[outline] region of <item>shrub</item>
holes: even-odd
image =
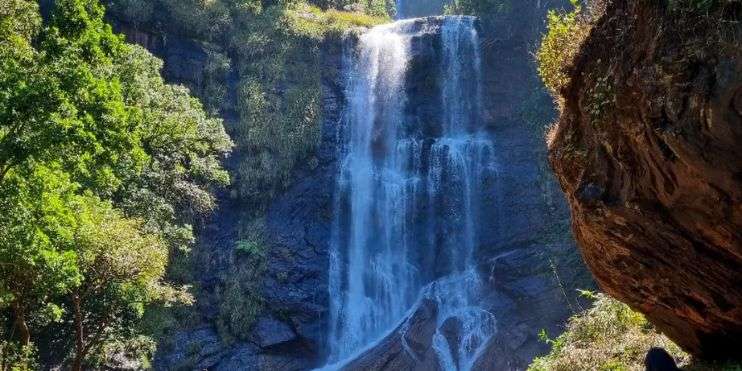
[[[256,319],[263,309],[262,295],[258,283],[263,269],[253,264],[247,264],[243,266],[237,266],[232,269],[226,285],[222,293],[219,316],[217,320],[217,327],[222,338],[229,344],[235,338],[244,340],[251,330]]]
[[[325,10],[330,9],[343,10],[357,12],[380,17],[388,17],[394,11],[395,5],[395,1],[391,0],[310,0],[311,3],[320,7]]]
[[[542,339],[552,345],[552,350],[548,355],[536,359],[529,367],[529,371],[613,370],[644,370],[643,361],[647,351],[652,347],[660,347],[666,349],[676,360],[687,362],[690,358],[680,348],[659,332],[639,313],[632,310],[626,305],[606,295],[587,293],[595,300],[591,308],[570,318],[566,332],[555,339],[549,339],[546,333],[542,331],[540,335]]]
[[[544,83],[554,97],[559,96],[559,92],[569,81],[565,68],[571,64],[581,44],[589,33],[589,23],[582,13],[582,7],[577,0],[571,0],[574,9],[570,12],[563,12],[552,10],[547,14],[547,30],[536,56],[538,65],[538,72]]]
[[[257,219],[245,226],[241,232],[240,238],[236,243],[231,267],[224,278],[225,283],[221,291],[220,308],[217,324],[221,336],[227,342],[231,342],[234,338],[243,339],[248,335],[256,319],[263,309],[263,302],[261,288],[262,282],[261,278],[265,269],[266,258],[264,230],[264,223],[263,219]]]
[[[17,371],[27,371],[39,369],[39,366],[37,360],[37,350],[32,344],[27,346],[21,346],[17,343],[0,340],[0,370]],[[7,338],[7,335],[0,330],[0,335]]]
[[[107,343],[95,353],[91,355],[89,363],[97,369],[128,369],[147,370],[152,369],[151,360],[154,356],[157,346],[156,341],[149,337],[140,335],[127,339]]]

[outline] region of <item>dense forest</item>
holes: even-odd
[[[212,189],[230,183],[220,163],[233,146],[220,120],[206,113],[201,103],[181,87],[165,84],[159,73],[162,63],[141,47],[126,44],[103,19],[103,7],[95,1],[58,1],[44,22],[36,1],[13,1],[2,4],[2,176],[2,275],[2,305],[8,308],[12,326],[3,327],[3,368],[28,368],[37,363],[37,349],[80,370],[83,364],[93,364],[112,347],[136,344],[146,350],[150,345],[139,322],[146,309],[153,304],[171,305],[192,302],[187,286],[166,279],[166,270],[172,255],[185,254],[193,240],[192,222],[215,207]]]
[[[328,369],[415,370],[642,370],[648,350],[658,347],[686,370],[739,369],[740,303],[740,121],[742,106],[740,43],[742,4],[736,0],[603,1],[511,0],[392,1],[388,0],[0,0],[0,370],[71,369],[219,369],[304,370],[325,365]],[[377,302],[387,311],[405,309],[378,334],[365,328],[382,317],[362,316],[351,330],[378,340],[353,348],[353,359],[334,358],[333,333]],[[456,290],[482,289],[453,305],[487,315],[442,317],[449,304],[438,289],[469,272],[478,272]],[[471,136],[460,154],[445,130],[470,118]],[[414,173],[411,195],[383,183],[390,170]],[[353,245],[362,246],[363,272],[353,276]],[[462,270],[448,246],[472,249]],[[335,303],[355,286],[364,302]],[[471,143],[481,157],[492,161],[472,171]],[[390,251],[403,249],[411,261],[396,267]],[[420,284],[399,303],[393,289]],[[398,226],[396,210],[417,210]],[[394,157],[420,150],[409,164]],[[359,143],[369,147],[354,169]],[[358,123],[370,125],[368,133],[352,131]],[[400,125],[399,133],[386,133],[383,125]],[[394,241],[380,253],[383,237]],[[367,201],[354,187],[373,194]],[[400,271],[416,278],[399,281]],[[368,220],[356,210],[371,209]],[[405,199],[384,198],[398,191]]]

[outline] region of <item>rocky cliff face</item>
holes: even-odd
[[[397,18],[401,19],[439,15],[443,13],[444,7],[448,2],[447,0],[397,0],[396,3]]]
[[[742,357],[739,346],[742,335],[742,144],[742,59],[740,17],[742,9],[740,2],[722,1],[706,15],[703,10],[676,9],[664,2],[615,0],[597,22],[569,72],[572,82],[561,92],[566,104],[549,144],[550,160],[571,205],[575,234],[589,266],[602,289],[647,315],[654,324],[685,349],[706,358]]]
[[[218,212],[200,228],[192,276],[196,278],[199,291],[195,318],[159,346],[155,365],[157,369],[272,370],[305,370],[324,363],[329,300],[327,295],[328,259],[337,159],[337,126],[346,100],[342,75],[342,40],[328,39],[323,47],[323,107],[322,140],[316,155],[318,162],[297,167],[291,187],[272,201],[264,218],[266,247],[265,262],[256,280],[257,290],[248,284],[238,295],[248,296],[258,290],[262,301],[262,309],[250,330],[239,339],[225,338],[219,329],[219,311],[224,299],[223,292],[232,272],[251,268],[235,253],[241,224],[248,223],[242,205],[227,194],[223,195]],[[490,216],[503,220],[497,228],[487,231],[484,245],[478,255],[479,269],[487,279],[488,307],[497,319],[497,332],[477,367],[481,369],[523,369],[535,355],[545,352],[549,347],[538,340],[538,331],[545,329],[551,334],[559,333],[566,318],[581,307],[575,296],[575,288],[589,288],[592,283],[575,250],[568,228],[568,209],[546,169],[540,128],[531,121],[546,122],[551,117],[550,102],[534,77],[529,48],[538,36],[544,11],[536,0],[521,5],[528,9],[527,22],[513,20],[485,26],[482,31],[483,43],[484,92],[486,96],[486,120],[499,154],[498,193],[491,196],[498,207]],[[165,75],[170,81],[187,85],[197,94],[203,94],[208,51],[203,44],[175,35],[164,35],[119,25],[131,40],[143,45],[165,60]],[[394,332],[383,344],[360,357],[350,368],[371,370],[392,369],[413,363],[424,368],[402,347],[400,332]],[[406,343],[414,345],[415,357],[429,353],[436,308],[423,302],[409,319]],[[236,95],[236,72],[232,71],[222,76],[230,94],[220,111],[229,126],[240,125],[233,108]],[[420,78],[410,89],[423,89],[425,80]],[[455,339],[456,325],[450,324],[451,337]],[[536,120],[530,117],[534,111],[541,112]]]
[[[156,360],[156,369],[271,370],[305,370],[320,366],[323,359],[328,305],[327,291],[328,247],[331,225],[336,163],[336,126],[342,105],[342,81],[338,78],[341,67],[341,39],[328,39],[323,46],[323,103],[322,140],[315,157],[317,162],[295,168],[292,186],[272,200],[262,218],[265,255],[253,284],[247,284],[234,294],[246,297],[258,294],[262,308],[247,334],[242,339],[226,339],[219,331],[219,308],[223,305],[225,285],[233,271],[256,269],[253,265],[236,257],[236,247],[240,238],[239,228],[252,220],[238,201],[226,195],[221,198],[219,210],[201,229],[193,275],[199,282],[198,308],[200,321],[186,326],[161,348]]]

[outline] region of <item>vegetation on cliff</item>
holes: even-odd
[[[551,10],[547,16],[547,31],[536,54],[539,75],[547,88],[553,96],[558,97],[560,90],[568,83],[568,77],[565,69],[572,61],[589,30],[589,22],[582,10],[582,6],[578,0],[571,0],[574,9],[570,12]]]
[[[292,172],[298,165],[313,163],[313,153],[319,141],[321,70],[320,50],[326,37],[340,34],[351,27],[367,27],[386,22],[393,11],[392,2],[384,0],[326,0],[304,1],[296,0],[271,3],[257,0],[242,1],[220,0],[205,2],[194,0],[183,1],[165,0],[150,1],[130,0],[110,0],[112,13],[117,19],[148,32],[174,34],[202,42],[210,52],[211,76],[200,93],[212,112],[235,112],[240,122],[229,129],[236,142],[235,198],[243,201],[258,215],[271,198],[290,184]],[[237,72],[237,98],[230,101],[226,95],[227,73],[231,70]]]
[[[230,179],[219,163],[232,146],[219,120],[209,117],[185,88],[164,84],[159,74],[161,63],[141,48],[127,44],[103,21],[103,8],[94,0],[56,0],[47,22],[42,22],[37,1],[13,0],[0,4],[0,210],[0,311],[7,325],[0,326],[0,369],[28,369],[35,363],[34,348],[39,348],[45,363],[64,363],[75,371],[106,358],[105,351],[115,344],[142,342],[140,320],[151,304],[190,303],[188,286],[164,278],[170,255],[184,254],[193,240],[191,225],[195,218],[214,209],[213,186],[226,185]]]
[[[501,13],[506,13],[511,11],[513,6],[513,0],[455,0],[448,2],[445,6],[445,12],[449,14],[469,14],[487,17],[491,17]]]
[[[202,75],[193,92],[201,97],[208,111],[228,118],[227,129],[237,144],[229,165],[233,177],[232,200],[241,206],[240,226],[232,254],[227,257],[229,268],[219,273],[220,282],[215,291],[219,314],[213,323],[226,343],[249,336],[255,320],[263,309],[261,283],[268,243],[260,237],[265,209],[274,196],[284,190],[292,183],[295,170],[300,167],[313,168],[318,165],[314,153],[320,141],[321,83],[323,69],[322,50],[328,41],[339,43],[340,37],[346,30],[356,27],[369,27],[389,21],[394,10],[392,0],[301,0],[270,2],[254,0],[174,1],[109,0],[110,16],[131,29],[165,39],[175,35],[193,41],[209,55]],[[181,324],[190,325],[193,314],[164,310],[159,312],[150,321],[170,324],[157,329],[164,338]],[[192,265],[215,260],[220,252],[205,245],[194,254],[194,261],[184,261],[177,269],[180,276],[191,276]]]

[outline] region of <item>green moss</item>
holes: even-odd
[[[246,240],[239,240],[236,247],[235,252],[240,255],[252,256],[261,254],[263,253],[261,245],[254,241]]]

